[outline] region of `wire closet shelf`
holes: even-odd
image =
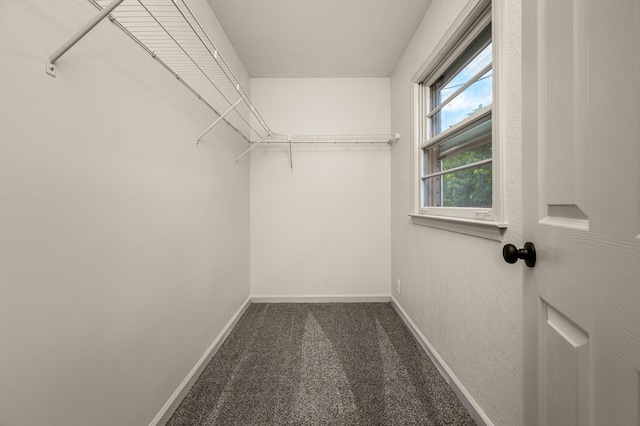
[[[290,145],[295,143],[372,144],[391,144],[399,139],[399,134],[290,135],[279,134],[272,131],[251,101],[248,95],[192,11],[184,0],[87,0],[100,10],[99,14],[77,34],[50,57],[47,63],[47,73],[55,76],[55,62],[70,48],[106,16],[168,70],[219,117],[197,138],[198,142],[219,122],[224,121],[252,145],[239,159],[259,144],[286,143]],[[221,106],[227,110],[220,112],[215,108]],[[259,138],[253,141],[251,136]]]

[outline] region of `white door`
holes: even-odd
[[[529,425],[640,425],[640,0],[523,0],[523,159],[524,239],[535,244],[537,263],[532,269],[522,264],[524,278],[525,421]]]

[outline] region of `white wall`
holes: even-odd
[[[249,165],[245,162],[235,167],[233,159],[249,145],[226,125],[219,125],[199,148],[194,139],[216,117],[208,108],[119,29],[106,20],[58,61],[57,79],[44,74],[45,59],[98,11],[87,0],[3,0],[0,4],[0,284],[0,425],[146,425],[151,421],[249,294]],[[215,40],[224,35],[205,0],[189,2]],[[226,39],[218,46],[248,87],[248,78]]]
[[[522,425],[522,267],[507,265],[501,258],[502,243],[412,224],[408,215],[412,208],[411,140],[406,137],[391,149],[391,170],[392,280],[401,279],[403,293],[394,295],[492,423],[502,425]],[[521,106],[520,49],[520,0],[493,2],[504,6],[504,17],[499,19],[504,29],[502,56],[505,73],[500,77],[504,100],[501,106],[506,111],[503,132],[506,221],[509,225],[504,241],[521,245],[521,193],[520,110]],[[467,3],[467,0],[434,0],[422,23],[395,69],[391,79],[392,109],[391,127],[409,136],[411,128],[411,86],[410,81]]]
[[[251,295],[358,295],[389,294],[390,264],[390,174],[390,148],[386,145],[298,145],[293,146],[294,172],[289,167],[288,146],[270,145],[254,149],[251,155]],[[390,90],[388,77],[367,79],[251,79],[253,102],[274,132],[288,134],[390,133]]]

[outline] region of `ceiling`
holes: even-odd
[[[431,0],[208,0],[213,10],[251,77],[255,78],[268,77],[295,78],[318,77],[388,77],[425,14]]]

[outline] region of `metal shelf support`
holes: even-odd
[[[292,138],[290,134],[288,137],[289,152],[289,156],[290,164],[291,171],[293,171],[293,166],[292,147]]]
[[[196,139],[196,143],[200,143],[198,142],[210,131],[222,120],[224,119],[224,117],[232,111],[244,100],[245,96],[243,94],[240,99],[237,101],[226,111],[217,119]]]
[[[270,137],[268,136],[265,138],[261,139],[258,141],[252,144],[252,146],[235,159],[236,163],[236,165],[239,161],[239,160],[249,153],[255,148],[265,141],[265,140]]]
[[[106,7],[70,39],[51,55],[48,59],[46,65],[46,73],[54,77],[55,77],[55,62],[68,51],[72,47],[115,9],[119,5],[124,1],[122,0],[114,0]]]

